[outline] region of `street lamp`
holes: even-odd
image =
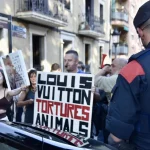
[[[117,46],[119,42],[120,38],[120,33],[117,28],[115,28],[112,34],[112,41],[114,45],[115,49],[115,59],[117,55]]]

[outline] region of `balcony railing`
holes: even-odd
[[[101,20],[99,17],[90,15],[82,15],[83,20],[79,25],[79,33],[82,33],[80,34],[84,33],[86,35],[87,33],[87,36],[100,37],[105,34],[104,31],[104,20]]]
[[[51,13],[48,8],[48,1],[46,0],[19,0],[19,10],[20,12],[25,11],[36,11],[40,13],[45,14],[47,15]]]
[[[128,53],[128,45],[126,44],[118,44],[116,48],[115,48],[113,44],[112,50],[112,54],[116,54],[115,53],[118,55],[127,55]]]
[[[56,0],[52,0],[50,4],[52,4],[52,6],[49,5],[48,0],[18,0],[19,7],[16,16],[17,14],[17,17],[27,20],[37,22],[43,24],[47,24],[48,22],[50,26],[58,26],[56,27],[62,26],[66,26],[67,24],[67,18],[64,14],[63,9],[64,7],[62,3]]]
[[[112,20],[118,20],[128,22],[128,14],[127,14],[124,12],[118,12],[112,11],[112,17],[111,15]]]

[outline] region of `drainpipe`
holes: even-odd
[[[111,60],[112,62],[112,50],[111,37],[111,31],[112,25],[109,32],[109,37],[110,35],[109,40],[109,57]],[[114,1],[110,1],[110,23],[111,25],[112,13],[112,2]]]
[[[12,53],[12,16],[8,16],[8,39],[9,49],[9,53]]]
[[[114,11],[116,6],[116,0],[111,0],[110,3],[110,23],[111,25],[112,14],[113,12],[111,11]],[[112,25],[110,31],[110,38],[109,42],[110,40],[109,45],[109,50],[110,52],[109,55],[112,62],[112,37],[111,33],[112,29]]]

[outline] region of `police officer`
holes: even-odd
[[[108,115],[106,121],[106,127],[110,132],[109,139],[109,143],[120,149],[128,150],[132,149],[143,150],[150,150],[150,0],[143,5],[139,9],[134,19],[134,25],[141,40],[145,48],[146,49],[130,57],[128,64],[122,69],[119,75],[115,86],[113,90],[113,95],[110,104]]]

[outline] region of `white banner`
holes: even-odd
[[[26,86],[30,85],[30,84],[26,68],[22,53],[22,52],[23,51],[19,50],[15,52],[5,56],[2,56],[0,60],[1,62],[2,67],[4,71],[4,74],[6,79],[7,85],[9,90],[12,90],[26,85]]]
[[[93,94],[91,91],[92,87],[94,86],[93,75],[88,74],[84,74],[60,73],[42,72],[38,72],[37,75],[37,90],[35,95],[34,110],[34,124],[64,131],[66,131],[72,134],[77,134],[81,135],[85,137],[90,137],[91,131],[91,122],[92,112],[93,98]]]

